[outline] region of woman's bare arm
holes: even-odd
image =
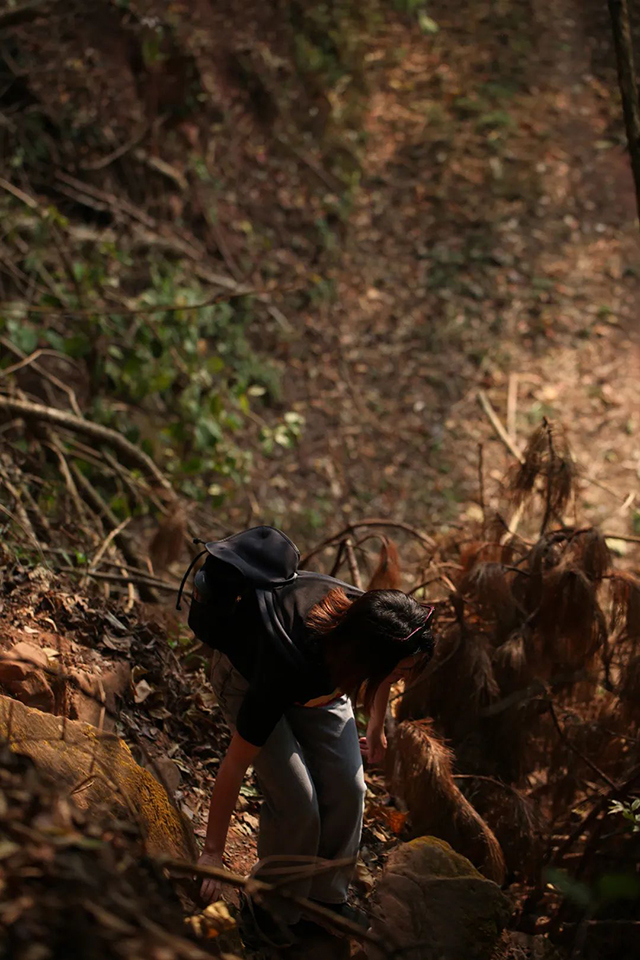
[[[230,820],[236,804],[241,784],[248,768],[258,755],[260,748],[246,741],[236,732],[233,736],[226,754],[219,768],[211,797],[204,851],[198,865],[221,866]],[[219,897],[221,886],[217,880],[209,879],[202,884],[201,894],[204,900],[211,901]]]
[[[369,763],[380,763],[384,758],[387,744],[384,726],[390,691],[393,680],[390,676],[379,686],[374,699],[367,729],[366,744],[366,755]]]

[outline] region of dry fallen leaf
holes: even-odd
[[[358,860],[356,866],[354,881],[354,883],[367,893],[369,893],[373,890],[375,883],[373,876],[368,868],[362,860]]]
[[[142,703],[147,699],[149,695],[153,693],[154,689],[146,680],[142,679],[135,687],[135,693],[134,698],[136,703]]]

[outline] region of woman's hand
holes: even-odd
[[[370,764],[379,764],[384,760],[387,747],[387,739],[384,731],[384,727],[370,721],[367,730],[366,738],[362,738],[360,742],[362,754],[367,759]]]
[[[217,901],[220,897],[222,889],[222,882],[212,877],[204,879],[200,891],[202,900],[207,904]],[[222,857],[220,854],[209,853],[205,850],[200,857],[197,865],[200,867],[205,867],[224,868]]]

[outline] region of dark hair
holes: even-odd
[[[320,639],[325,661],[333,679],[343,691],[355,699],[360,695],[366,708],[370,709],[379,687],[402,659],[418,654],[424,655],[425,662],[431,659],[433,652],[433,639],[429,625],[434,608],[426,608],[402,591],[382,589],[368,591],[352,602],[341,588],[335,588],[311,609],[306,623]]]

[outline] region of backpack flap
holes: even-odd
[[[298,549],[288,537],[277,529],[269,526],[258,526],[221,540],[206,543],[206,549],[211,556],[230,565],[254,587],[269,587],[281,585],[288,582],[296,577],[300,556]]]

